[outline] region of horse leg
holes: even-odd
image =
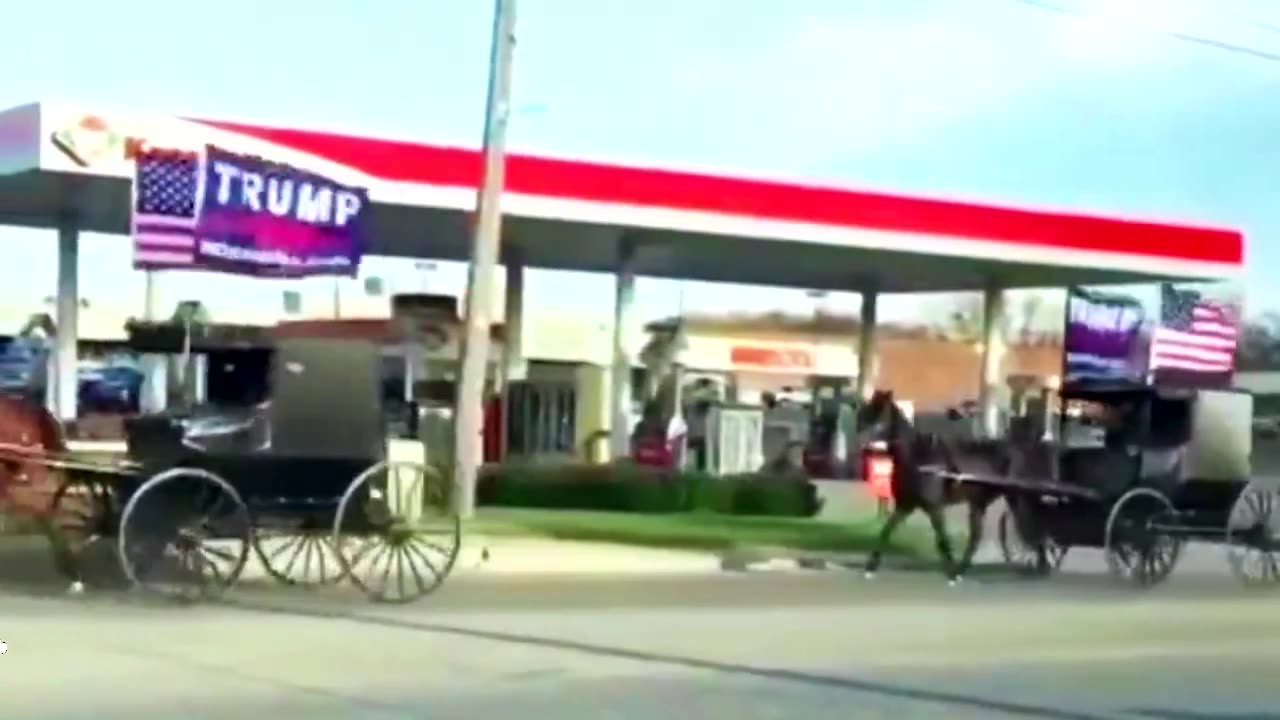
[[[64,528],[60,528],[55,518],[41,519],[42,531],[48,541],[54,566],[59,575],[68,582],[68,592],[72,594],[81,594],[84,590],[83,576],[80,558],[85,542],[83,538],[71,538]]]
[[[930,503],[923,507],[928,517],[934,533],[936,545],[941,561],[941,567],[944,574],[952,584],[959,581],[960,577],[956,569],[951,543],[946,528],[943,505]]]
[[[1013,512],[1014,525],[1019,535],[1035,554],[1035,573],[1040,576],[1048,575],[1051,571],[1047,548],[1047,537],[1042,525],[1036,502],[1025,494],[1020,493],[1015,495],[1010,495],[1007,500]]]
[[[47,513],[42,519],[42,529],[48,541],[54,566],[57,571],[69,584],[68,590],[72,594],[84,593],[83,558],[86,550],[93,541],[106,508],[100,495],[102,488],[75,478],[58,475],[49,479],[58,480]]]
[[[971,567],[974,558],[983,538],[985,519],[995,495],[985,489],[978,489],[968,498],[968,537],[958,572],[959,576],[967,573]]]
[[[1029,535],[1032,537],[1036,554],[1036,574],[1042,577],[1050,575],[1053,571],[1048,554],[1048,536],[1042,523],[1041,515],[1036,501],[1028,500],[1026,524],[1028,528]]]
[[[864,570],[864,576],[868,579],[874,578],[882,560],[883,552],[888,546],[893,534],[897,528],[913,511],[914,507],[898,503],[883,525],[875,545],[867,560]]]

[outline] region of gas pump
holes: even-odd
[[[1010,390],[1010,411],[1011,419],[1020,422],[1027,427],[1032,436],[1047,441],[1053,440],[1056,435],[1057,398],[1060,382],[1059,378],[1055,376],[1044,378],[1032,375],[1012,375],[1007,380]]]
[[[651,394],[644,402],[641,417],[634,428],[631,437],[632,458],[639,464],[658,467],[683,467],[688,460],[687,455],[689,428],[683,405],[683,373],[679,365],[668,365],[666,375],[650,384]]]
[[[648,344],[641,350],[640,358],[645,367],[647,378],[641,416],[631,432],[631,454],[634,461],[647,466],[676,467],[684,463],[689,427],[685,417],[683,388],[684,374],[680,359],[686,346],[683,328],[679,322],[655,331]]]
[[[421,441],[428,463],[449,468],[454,460],[454,410],[461,325],[456,298],[451,295],[415,294],[393,294],[391,301],[393,322],[398,334],[397,342],[386,350],[388,361],[399,365],[400,387],[388,387],[388,400],[397,399],[416,417],[416,437]],[[496,384],[498,363],[503,353],[502,343],[496,339],[491,344],[486,378],[484,432],[480,461],[493,459],[501,445],[502,425],[500,411],[494,411],[499,396]]]
[[[803,456],[804,467],[811,476],[836,479],[848,478],[856,474],[856,452],[850,447],[853,441],[856,405],[850,389],[850,380],[846,378],[820,377],[813,380],[810,425]]]
[[[758,471],[765,462],[765,412],[761,407],[730,402],[731,391],[720,377],[688,372],[683,361],[687,347],[681,324],[674,323],[668,326],[651,328],[652,338],[640,354],[648,373],[647,394],[644,413],[633,434],[633,459],[644,464],[694,468],[715,475]]]
[[[719,401],[712,404],[708,411],[706,437],[706,463],[703,469],[714,475],[757,472],[765,463],[763,443],[764,435],[764,409],[758,406]]]

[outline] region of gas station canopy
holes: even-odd
[[[512,154],[507,157],[505,248],[531,267],[613,272],[625,248],[634,248],[630,268],[639,275],[814,288],[906,292],[1144,282],[1166,279],[1215,280],[1236,278],[1243,269],[1244,245],[1240,231],[980,205],[758,179],[737,178]],[[370,255],[466,260],[481,159],[478,150],[201,119],[103,114],[60,105],[30,104],[0,113],[0,224],[51,228],[71,221],[83,232],[128,233],[132,156],[141,148],[201,149],[206,143],[311,169],[345,183],[368,187],[374,203]]]

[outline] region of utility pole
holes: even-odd
[[[471,261],[469,267],[460,375],[456,397],[453,484],[454,509],[464,518],[472,517],[475,507],[475,485],[482,444],[483,406],[489,355],[494,281],[501,243],[501,214],[500,201],[504,183],[506,132],[509,115],[516,16],[514,0],[495,0],[483,148],[484,162],[483,176],[478,193]]]
[[[141,366],[144,374],[143,391],[139,399],[139,411],[146,413],[159,413],[167,408],[169,398],[168,371],[168,359],[162,355],[150,353],[142,355]],[[145,322],[152,323],[160,321],[156,270],[149,269],[144,272],[144,305],[142,318]]]

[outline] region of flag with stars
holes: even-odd
[[[134,243],[134,267],[147,270],[182,268],[193,268],[196,264],[195,251],[199,180],[201,173],[201,163],[199,154],[167,150],[151,150],[137,156],[133,192],[133,206],[131,233]]]
[[[1235,309],[1228,304],[1205,299],[1199,291],[1188,289],[1178,289],[1166,282],[1161,288],[1161,303],[1160,324],[1155,330],[1152,337],[1150,370],[1155,373],[1173,373],[1186,378],[1217,376],[1229,379],[1234,370],[1239,322]]]

